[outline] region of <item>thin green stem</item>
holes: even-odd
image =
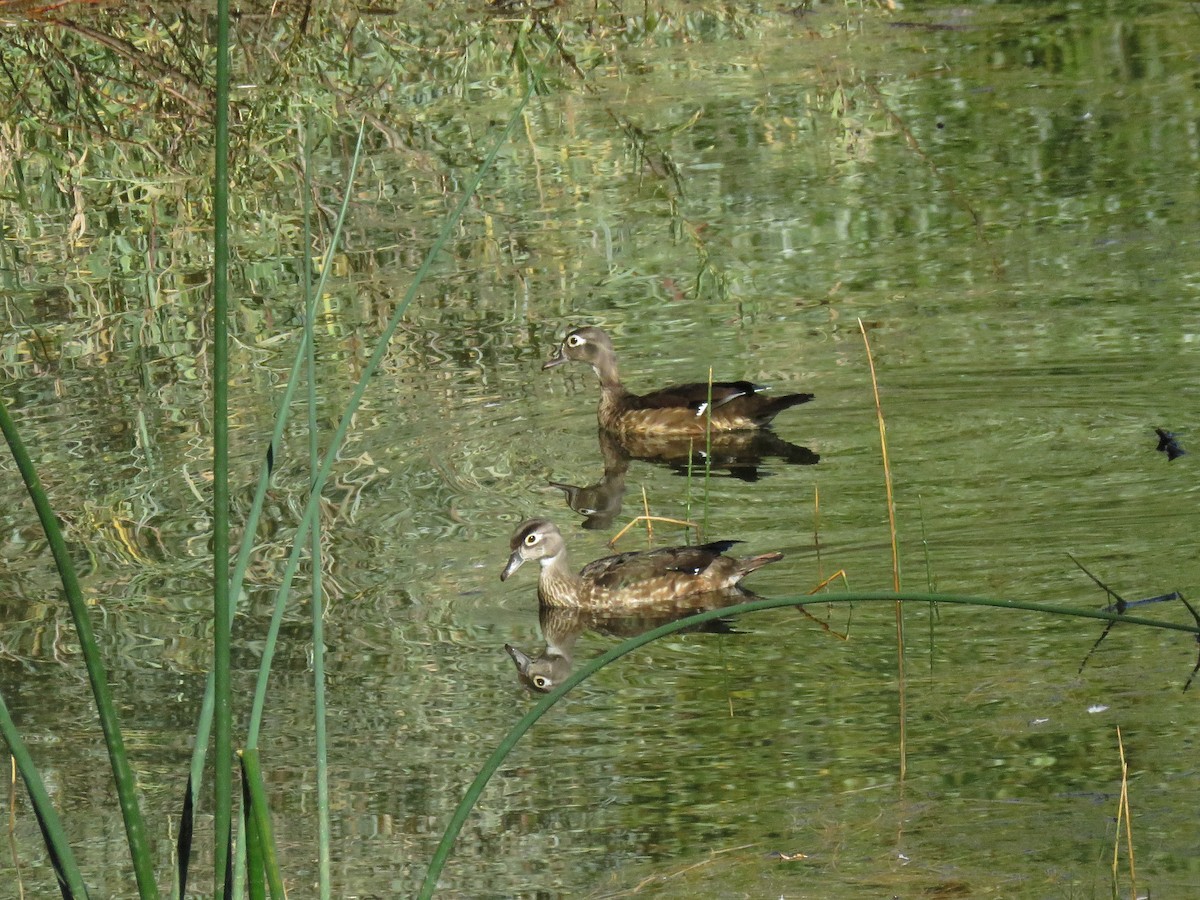
[[[213,399],[213,587],[214,633],[213,661],[214,687],[214,896],[220,900],[225,896],[226,875],[230,862],[232,794],[232,712],[230,675],[232,612],[229,577],[228,402],[228,280],[229,98],[230,80],[229,57],[229,0],[216,0],[217,42],[216,53],[214,212],[213,313],[213,354],[212,377]]]
[[[252,821],[257,833],[261,863],[273,900],[287,900],[279,866],[265,785],[263,780],[258,751],[247,749],[239,752],[242,765],[243,776],[248,786],[251,802]]]
[[[329,900],[332,894],[331,861],[331,836],[325,683],[325,651],[323,625],[324,612],[320,528],[313,528],[311,534],[311,596],[316,766],[318,827],[318,859],[319,893],[322,900]],[[319,433],[317,411],[317,377],[314,330],[318,295],[312,291],[311,253],[306,252],[303,263],[303,274],[307,303],[305,319],[309,453],[310,472],[316,473],[320,465]],[[311,130],[305,127],[303,176],[304,248],[311,247],[311,163],[312,157]]]
[[[68,841],[63,827],[43,782],[1,695],[0,697],[0,731],[19,770],[42,826],[48,852],[56,862],[56,872],[73,895],[85,899],[88,895],[85,883]]]
[[[99,649],[72,559],[48,498],[26,449],[4,403],[0,400],[0,426],[35,508],[50,547],[77,633],[112,769],[140,898],[158,898],[153,869],[153,856],[147,840],[144,823],[138,803],[135,778],[124,745],[116,709]]]
[[[263,841],[252,812],[253,804],[248,780],[243,765],[241,799],[240,832],[242,836],[241,845],[245,847],[245,895],[251,900],[265,900],[267,892],[263,854]],[[239,892],[233,896],[244,896]]]
[[[293,400],[301,382],[300,371],[306,359],[306,331],[294,356],[275,419],[275,424],[260,471],[258,482],[244,529],[243,538],[230,580],[230,596],[240,596],[257,536],[257,528],[270,482],[271,468],[268,457],[274,458],[274,448],[279,447],[288,422]],[[206,751],[214,714],[214,693],[213,676],[210,671],[198,721],[196,740],[191,769],[194,806],[198,804]],[[313,296],[323,296],[327,280],[333,268],[332,261],[340,244],[340,236],[346,216],[359,163],[365,130],[365,123],[360,128],[348,183],[333,234],[323,260],[321,271]]]

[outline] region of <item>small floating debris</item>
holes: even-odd
[[[787,852],[775,850],[765,854],[765,859],[774,859],[787,862],[801,860],[809,859],[809,855],[802,852]]]
[[[1187,453],[1180,445],[1177,440],[1177,435],[1164,429],[1155,427],[1155,432],[1159,439],[1157,450],[1166,453],[1170,462]]]

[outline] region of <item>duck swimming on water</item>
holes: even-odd
[[[813,400],[812,393],[793,393],[776,397],[765,395],[765,388],[748,381],[697,383],[669,387],[641,395],[632,394],[620,383],[615,352],[609,335],[600,327],[586,326],[570,330],[542,370],[573,361],[590,364],[600,380],[601,394],[598,409],[598,419],[602,427],[619,434],[703,435],[711,428],[712,432],[747,430],[766,427],[781,411]]]

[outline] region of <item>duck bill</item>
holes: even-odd
[[[521,566],[524,560],[520,555],[519,551],[514,551],[500,575],[500,580],[505,581]]]
[[[519,649],[509,644],[505,644],[504,648],[513,661],[520,673],[526,673],[533,660],[528,656]]]
[[[542,367],[543,371],[556,367],[568,361],[568,357],[564,353],[561,343],[553,355]]]

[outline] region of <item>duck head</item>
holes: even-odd
[[[500,575],[500,580],[505,581],[526,561],[537,560],[544,566],[552,564],[565,550],[565,543],[560,531],[552,522],[544,519],[529,519],[518,526],[510,541],[511,556]]]
[[[615,377],[616,357],[610,337],[603,329],[592,326],[586,326],[570,330],[553,355],[543,366],[543,370],[553,368],[567,362],[576,361],[589,364],[603,380]]]

